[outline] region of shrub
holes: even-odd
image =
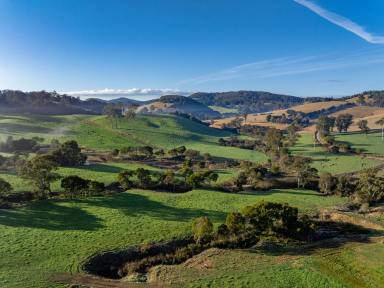
[[[87,157],[85,154],[81,153],[81,148],[79,147],[77,142],[73,140],[64,143],[60,145],[60,147],[53,152],[52,155],[55,161],[61,166],[67,166],[72,167],[81,166],[85,164]]]
[[[78,176],[67,176],[61,180],[61,187],[69,194],[71,198],[76,194],[78,194],[86,191],[89,187],[89,180],[86,180]]]
[[[11,185],[11,184],[4,180],[5,179],[0,178],[0,196],[2,195],[6,195],[10,193],[13,189]]]
[[[202,244],[207,243],[212,239],[213,229],[213,225],[211,221],[210,221],[208,217],[204,216],[205,217],[200,217],[195,219],[192,224],[192,227],[193,237],[197,244]]]
[[[90,181],[89,184],[89,192],[92,194],[97,194],[101,193],[105,191],[105,184],[101,182],[95,181]]]
[[[325,173],[321,173],[319,179],[319,186],[320,192],[324,193],[325,194],[331,194],[334,189],[336,185],[337,181],[330,173],[326,172]]]

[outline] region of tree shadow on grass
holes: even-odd
[[[104,164],[91,164],[93,165],[88,165],[83,167],[82,169],[95,172],[116,173],[119,173],[124,170],[123,168],[115,166]]]
[[[59,231],[70,230],[76,230],[93,231],[103,227],[101,223],[101,219],[89,213],[78,207],[71,207],[59,205],[57,202],[49,201],[40,201],[31,204],[24,208],[17,209],[1,210],[0,208],[0,225],[15,227],[39,228],[49,230],[55,230]]]
[[[26,133],[38,133],[45,134],[52,133],[53,130],[49,128],[38,126],[26,125],[14,123],[3,123],[2,122],[0,131],[1,130],[5,132],[9,132]]]
[[[181,208],[167,205],[161,202],[149,199],[147,196],[143,195],[134,194],[127,192],[114,197],[107,198],[103,197],[101,198],[85,199],[83,201],[91,205],[99,206],[105,208],[117,209],[122,212],[127,216],[136,217],[146,216],[163,220],[169,221],[188,222],[197,217],[205,216],[209,217],[212,221],[222,221],[225,219],[226,213],[218,211],[190,208]],[[162,192],[153,192],[157,194]]]

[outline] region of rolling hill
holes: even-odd
[[[190,96],[189,97],[205,105],[236,109],[241,113],[245,112],[250,113],[257,113],[270,111],[278,109],[286,108],[303,103],[304,102],[304,98],[294,96],[282,95],[259,91],[236,91],[232,92],[203,93],[195,93]]]
[[[218,118],[222,115],[220,113],[199,102],[187,97],[176,95],[169,95],[161,97],[157,100],[146,105],[140,106],[137,110],[138,113],[146,114],[147,113],[153,114],[162,113],[168,114],[171,113],[180,113],[190,115],[199,119],[211,119]]]

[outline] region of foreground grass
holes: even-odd
[[[377,160],[367,159],[356,155],[334,154],[328,152],[322,147],[318,145],[314,146],[313,135],[309,133],[302,133],[300,138],[298,142],[291,150],[294,155],[304,156],[314,158],[313,167],[317,169],[321,172],[329,172],[333,174],[343,173],[350,172],[358,171],[365,168],[372,167],[378,165],[383,162]]]
[[[198,264],[192,267],[184,264],[168,267],[161,267],[158,272],[158,277],[166,283],[173,282],[178,287],[285,287],[304,287],[308,288],[333,287],[352,287],[356,288],[367,287],[384,287],[384,266],[381,260],[384,255],[384,246],[380,243],[349,243],[344,246],[329,249],[323,248],[308,253],[299,249],[288,254],[279,254],[278,252],[260,253],[252,250],[244,251],[227,250],[199,260],[212,266],[213,270],[201,268]]]
[[[204,215],[208,216],[216,223],[223,221],[227,212],[236,210],[261,200],[265,200],[287,202],[304,210],[311,210],[343,203],[345,199],[334,197],[323,197],[312,191],[286,190],[278,190],[251,195],[242,195],[222,193],[211,191],[198,190],[183,194],[160,193],[144,191],[131,191],[111,197],[99,197],[81,200],[65,201],[42,201],[31,203],[25,207],[13,210],[0,210],[0,287],[54,287],[59,285],[54,284],[50,278],[55,272],[77,272],[79,264],[90,255],[99,251],[123,247],[136,244],[169,238],[189,233],[192,219]]]

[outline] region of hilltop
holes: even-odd
[[[174,113],[178,113],[190,115],[199,119],[211,119],[218,118],[222,115],[219,112],[215,111],[203,104],[188,97],[181,96],[177,95],[168,95],[161,97],[157,100],[148,104],[140,106],[137,110],[138,113],[167,113],[165,114]]]
[[[246,123],[243,122],[243,124],[267,127],[272,127],[280,129],[286,129],[290,122],[278,121],[268,121],[269,115],[276,117],[280,117],[284,115],[288,115],[293,113],[300,114],[301,117],[308,119],[308,126],[306,130],[312,131],[317,118],[322,115],[337,116],[341,114],[351,114],[354,119],[354,124],[350,127],[351,131],[355,131],[359,130],[357,123],[361,120],[367,120],[368,126],[372,129],[382,128],[375,122],[384,117],[384,103],[382,103],[382,99],[384,99],[384,92],[380,91],[372,91],[341,98],[339,99],[321,99],[321,101],[316,101],[312,98],[310,102],[305,101],[305,102],[290,107],[285,109],[278,109],[264,113],[251,114],[247,115]],[[213,127],[219,128],[227,125],[237,117],[236,115],[229,117],[215,120],[212,124]]]

